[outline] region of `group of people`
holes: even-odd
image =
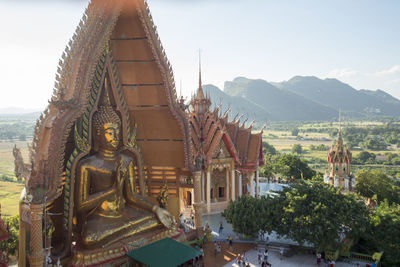
[[[257,254],[258,258],[258,263],[261,264],[262,267],[272,266],[272,264],[268,262],[269,252],[268,253],[268,249],[267,247],[263,253],[261,250],[262,249],[259,249]]]
[[[219,253],[221,252],[221,247],[215,240],[214,243],[214,256],[218,255],[216,254]]]
[[[239,267],[250,267],[250,262],[248,261],[246,255],[245,257],[245,252],[242,253],[244,254],[238,254],[236,258],[237,264],[238,262]]]
[[[192,211],[193,210],[191,210],[189,218],[185,218],[183,213],[180,213],[179,218],[179,226],[182,230],[183,228],[185,232],[188,232],[189,230],[189,228],[194,228],[195,224],[194,223],[194,215]]]

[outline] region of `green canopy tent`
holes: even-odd
[[[126,253],[128,257],[131,266],[135,266],[135,263],[140,265],[140,264],[151,267],[175,267],[188,261],[191,259],[193,259],[202,253],[198,250],[178,242],[170,238],[166,238]]]

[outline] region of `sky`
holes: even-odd
[[[203,84],[213,84],[223,89],[224,82],[239,76],[276,82],[285,81],[297,75],[325,78],[336,78],[358,89],[383,90],[400,99],[400,16],[400,1],[344,0],[203,0],[147,0],[161,40],[174,71],[178,95],[182,87],[182,93],[187,96],[196,89],[198,82],[198,50],[202,55],[202,76]],[[0,65],[1,89],[0,108],[17,107],[44,109],[52,93],[58,61],[67,43],[72,36],[89,1],[80,0],[14,1],[0,0]]]

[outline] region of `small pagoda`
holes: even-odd
[[[350,150],[344,144],[341,132],[341,128],[339,127],[338,135],[337,139],[334,144],[328,152],[327,161],[328,159],[328,173],[324,177],[324,182],[334,186],[335,187],[339,187],[346,192],[352,191],[355,183],[355,178],[350,171],[351,169],[352,154]]]

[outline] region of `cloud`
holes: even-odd
[[[394,65],[394,66],[388,69],[376,72],[375,75],[379,76],[390,75],[400,73],[400,65]]]
[[[349,68],[344,68],[342,69],[334,69],[329,72],[327,76],[330,77],[341,78],[345,77],[344,78],[352,77],[360,74],[361,73],[357,71]]]

